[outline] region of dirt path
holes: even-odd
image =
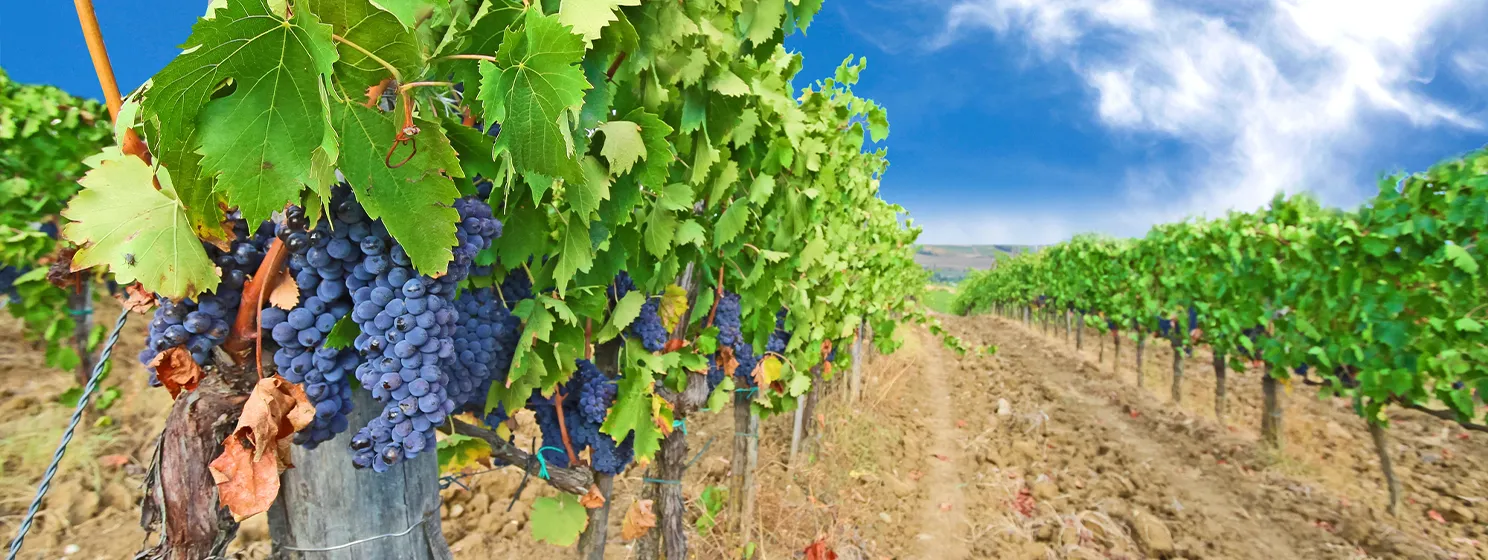
[[[925,481],[928,495],[921,506],[919,520],[920,525],[916,558],[957,559],[967,557],[968,553],[964,536],[966,525],[962,488],[964,476],[960,471],[962,448],[956,443],[965,437],[956,424],[956,410],[950,394],[942,357],[945,351],[940,345],[924,340],[924,333],[917,333],[926,352],[922,376],[917,382],[923,390],[919,395],[918,411],[924,415],[929,441]]]
[[[1043,419],[1032,435],[1045,444],[1043,461],[1028,461],[1028,442],[1014,442],[1011,459],[999,455],[994,440],[990,454],[999,466],[1028,469],[1052,478],[1059,492],[1045,489],[1031,520],[1022,524],[1041,542],[1056,544],[1049,552],[1070,558],[1070,547],[1096,548],[1104,556],[1119,557],[1122,542],[1089,538],[1078,531],[1067,537],[1039,528],[1043,502],[1053,502],[1053,511],[1067,518],[1090,510],[1120,521],[1131,540],[1146,556],[1233,558],[1484,558],[1475,540],[1443,536],[1440,525],[1428,527],[1384,517],[1374,504],[1357,501],[1257,447],[1252,437],[1167,403],[1148,389],[1137,389],[1128,378],[1110,373],[1057,340],[1010,321],[984,318],[949,320],[956,333],[974,343],[995,344],[1000,350],[989,379],[1011,402],[1014,410],[1002,415],[1021,427],[1030,417]]]

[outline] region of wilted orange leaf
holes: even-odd
[[[666,342],[663,349],[663,353],[671,353],[687,346],[688,342],[682,339],[673,339]]]
[[[254,460],[255,452],[244,447],[240,436],[235,433],[230,435],[224,445],[224,452],[208,465],[217,487],[220,501],[229,508],[235,519],[239,521],[269,509],[279,490],[278,445],[268,447],[267,454],[272,456]]]
[[[158,379],[174,398],[178,397],[182,390],[194,390],[205,375],[203,370],[193,359],[190,354],[185,348],[178,346],[166,350],[157,355],[150,363],[149,367],[154,368]]]
[[[580,497],[579,502],[587,509],[594,509],[603,506],[606,502],[605,498],[597,486],[591,485],[588,492],[584,496]]]
[[[732,377],[737,369],[739,364],[735,357],[732,347],[727,346],[723,346],[719,349],[716,360],[727,377]]]
[[[240,520],[268,510],[279,490],[279,473],[292,466],[289,456],[290,436],[310,423],[314,416],[314,410],[302,388],[279,377],[260,379],[244,406],[236,428],[224,442],[224,451],[209,466],[217,485],[221,502],[228,507],[236,519]]]
[[[255,449],[254,461],[258,460],[266,450],[277,447],[277,440],[288,437],[313,421],[315,411],[302,388],[279,377],[268,377],[260,380],[245,404],[235,434],[247,437]]]
[[[651,510],[652,500],[636,500],[627,511],[622,522],[621,536],[623,540],[633,540],[644,535],[651,529],[656,527],[657,520],[656,516]]]
[[[1434,521],[1445,524],[1446,522],[1442,514],[1433,509],[1427,512],[1428,517]]]
[[[143,314],[149,312],[155,305],[156,297],[143,287],[140,283],[136,282],[125,287],[121,294],[116,294],[115,297],[121,304],[125,308],[132,312]]]
[[[98,462],[103,466],[116,468],[121,467],[127,464],[132,460],[128,455],[117,455],[107,455],[98,457]]]

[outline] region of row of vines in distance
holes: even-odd
[[[88,357],[103,335],[102,327],[91,324],[90,287],[97,284],[95,275],[79,279],[79,284],[65,288],[47,282],[48,266],[58,253],[58,215],[69,198],[80,189],[76,182],[86,168],[82,161],[110,142],[109,123],[101,103],[75,97],[54,87],[15,83],[0,69],[0,299],[8,312],[23,323],[25,336],[43,348],[47,366],[65,370],[77,370],[82,383],[92,368]]]
[[[441,449],[480,439],[496,464],[525,469],[561,493],[538,501],[530,524],[534,537],[602,558],[611,476],[643,464],[659,520],[638,542],[640,558],[688,558],[682,496],[689,417],[733,403],[741,430],[765,417],[809,407],[854,338],[868,335],[880,351],[893,351],[896,323],[927,320],[915,302],[927,276],[911,258],[918,230],[899,221],[904,209],[878,198],[888,125],[885,108],[851,91],[867,61],[848,57],[833,74],[792,91],[803,57],[784,48],[785,36],[807,28],[821,0],[698,2],[622,0],[229,0],[212,3],[175,60],[124,99],[110,99],[118,144],[89,159],[81,190],[64,211],[63,237],[79,246],[72,270],[106,269],[140,310],[154,306],[143,362],[176,399],[165,436],[191,435],[195,444],[165,446],[151,491],[166,509],[155,557],[220,555],[239,520],[269,510],[279,484],[281,442],[343,450],[334,466],[296,462],[298,469],[398,470]],[[531,450],[511,440],[510,417],[523,407],[534,410],[544,436]],[[354,519],[387,512],[335,511],[324,514]],[[757,443],[747,434],[735,439],[736,456]],[[214,431],[224,417],[239,419],[229,434]],[[745,494],[753,476],[743,472],[735,496]]]
[[[1225,368],[1264,367],[1263,386],[1267,399],[1261,435],[1268,444],[1280,448],[1282,414],[1277,397],[1277,384],[1298,378],[1331,394],[1351,399],[1357,412],[1368,421],[1389,485],[1392,512],[1399,494],[1385,448],[1388,407],[1405,407],[1457,422],[1469,429],[1484,429],[1483,393],[1488,392],[1488,345],[1483,326],[1488,280],[1481,269],[1486,256],[1479,240],[1488,207],[1488,153],[1478,151],[1419,173],[1382,178],[1378,194],[1355,211],[1324,208],[1305,195],[1278,196],[1260,210],[1154,226],[1143,239],[1114,239],[1085,234],[1035,253],[1020,255],[966,280],[956,305],[960,313],[990,310],[1044,319],[1066,318],[1113,335],[1119,352],[1120,331],[1142,343],[1151,333],[1164,332],[1177,350],[1198,341],[1212,346],[1217,374],[1216,412],[1223,418]],[[1180,395],[1181,359],[1175,357],[1174,398]]]

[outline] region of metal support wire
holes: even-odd
[[[127,321],[130,312],[127,308],[122,310],[85,387],[77,402],[74,412],[50,463],[37,489],[36,495],[19,527],[16,535],[10,544],[6,560],[15,560],[25,537],[32,525],[69,444],[88,404],[101,379],[105,367]]]

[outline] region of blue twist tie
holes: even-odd
[[[566,454],[566,451],[558,448],[545,446],[538,451],[537,455],[540,465],[540,471],[538,474],[540,478],[547,480],[551,477],[549,476],[547,461],[542,453],[549,450],[555,451],[561,454]]]
[[[751,387],[747,388],[740,388],[735,390],[736,392],[752,394],[757,393],[759,389],[758,387]]]
[[[679,419],[680,420],[674,420],[673,425],[674,428],[680,428],[686,436],[687,432],[686,426],[684,421]]]

